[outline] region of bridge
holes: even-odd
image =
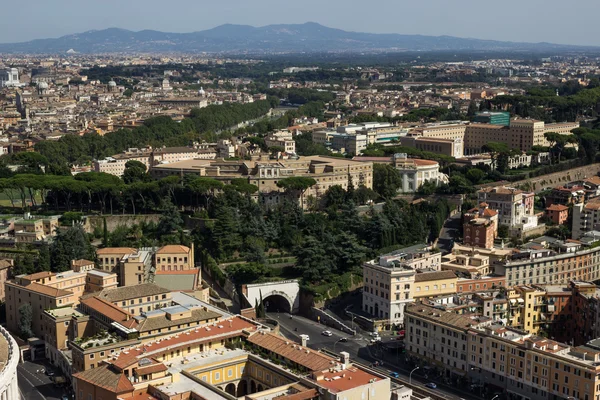
[[[250,307],[254,307],[262,298],[266,311],[296,313],[299,309],[300,305],[299,292],[299,285],[298,280],[286,280],[283,281],[244,285],[242,287],[242,294],[247,301]]]

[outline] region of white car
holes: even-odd
[[[376,343],[381,341],[381,337],[377,336],[375,336],[371,338],[370,342],[372,343]]]
[[[326,330],[322,332],[322,335],[330,337],[333,335],[331,331]]]

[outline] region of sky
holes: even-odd
[[[506,0],[500,1],[466,0],[381,0],[373,2],[361,0],[220,0],[46,0],[28,0],[26,6],[13,8],[9,14],[0,15],[0,43],[20,42],[35,39],[57,37],[68,34],[112,27],[134,30],[151,29],[169,32],[190,32],[204,30],[226,23],[262,26],[271,24],[317,22],[330,27],[359,32],[439,35],[526,42],[546,42],[585,45],[600,45],[600,25],[595,21],[600,13],[600,0]]]

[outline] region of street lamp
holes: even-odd
[[[420,368],[418,367],[415,368],[410,372],[409,377],[409,384],[413,383],[412,382],[412,376],[413,372],[414,372]]]
[[[342,338],[340,338],[334,342],[333,347],[333,351],[335,354],[335,348],[336,344],[342,340]]]

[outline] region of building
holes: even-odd
[[[342,352],[338,358],[307,348],[306,343],[298,344],[271,333],[264,327],[237,316],[214,323],[207,324],[188,330],[184,333],[142,344],[130,345],[125,349],[117,350],[95,367],[74,374],[74,387],[77,398],[112,400],[119,398],[146,397],[169,399],[201,398],[215,400],[226,400],[234,398],[260,399],[283,398],[311,400],[330,400],[359,399],[373,396],[384,399],[391,398],[390,378],[351,363],[348,353]]]
[[[567,222],[568,218],[568,212],[569,208],[567,206],[559,204],[554,204],[549,206],[545,210],[545,214],[546,218],[552,222],[557,225],[563,225]]]
[[[494,272],[494,269],[490,262],[490,257],[483,254],[474,254],[470,255],[464,254],[453,254],[451,253],[444,256],[442,262],[442,270],[447,271],[452,271],[463,278],[472,279],[481,279],[482,277],[486,277]],[[471,246],[475,246],[473,243]]]
[[[190,160],[200,156],[200,150],[192,147],[164,147],[153,149],[152,147],[144,148],[130,148],[120,153],[104,159],[94,161],[94,171],[108,173],[119,177],[123,175],[127,162],[132,161],[138,161],[145,165],[147,169],[151,169],[155,165],[174,163],[186,160]]]
[[[15,241],[17,243],[33,243],[47,240],[56,234],[56,229],[59,223],[59,217],[57,216],[42,218],[33,218],[27,213],[24,218],[13,221]]]
[[[445,155],[450,157],[459,158],[463,157],[464,153],[463,142],[463,138],[454,138],[448,139],[442,138],[428,137],[414,136],[399,137],[399,141],[402,146],[411,147],[422,151]]]
[[[550,206],[556,204],[566,205],[580,203],[584,201],[586,193],[586,187],[578,185],[573,186],[565,186],[553,188],[549,194],[545,196],[546,206]]]
[[[477,123],[497,125],[504,126],[510,126],[510,112],[495,112],[485,111],[483,112],[479,112],[475,113],[474,122]]]
[[[479,207],[471,210],[464,214],[464,222],[463,226],[464,244],[489,249],[493,249],[494,241],[497,235],[498,225],[498,213],[494,210],[488,208],[488,203],[482,202]]]
[[[82,295],[90,290],[102,290],[116,287],[116,275],[101,271],[93,270],[79,272],[73,271],[67,271],[59,273],[41,272],[29,275],[19,275],[14,280],[5,282],[7,321],[7,327],[10,331],[19,332],[18,322],[20,315],[20,307],[27,302],[31,305],[33,316],[31,330],[36,336],[43,337],[45,333],[42,321],[42,313],[46,310],[77,305]]]
[[[421,272],[416,274],[413,291],[413,295],[415,299],[419,299],[435,297],[453,296],[456,292],[457,276],[453,271],[437,271],[433,272]]]
[[[14,260],[10,259],[0,259],[0,301],[5,301],[5,284],[8,280],[12,270],[14,264]]]
[[[479,203],[486,203],[489,209],[498,212],[498,224],[507,226],[510,228],[516,228],[523,223],[523,217],[534,217],[534,193],[525,192],[518,189],[507,187],[492,187],[482,189],[478,191],[478,199]]]
[[[337,157],[323,156],[311,156],[294,159],[273,160],[266,157],[250,160],[190,160],[177,163],[155,166],[150,173],[157,178],[174,175],[180,176],[184,175],[207,176],[228,184],[232,179],[241,178],[247,179],[249,183],[258,186],[258,192],[255,198],[261,203],[267,206],[276,205],[290,197],[306,208],[310,203],[304,200],[319,201],[325,193],[331,186],[338,185],[345,189],[350,179],[355,187],[365,186],[372,189],[372,163],[355,161]],[[299,176],[315,179],[316,185],[309,188],[303,193],[296,191],[287,193],[276,185],[278,181],[285,178]]]
[[[274,146],[281,147],[286,154],[296,154],[296,144],[291,133],[286,130],[282,131],[272,133],[265,138],[265,143],[269,148]]]
[[[9,87],[17,87],[23,85],[19,81],[19,73],[18,69],[14,68],[9,68],[11,69],[0,70],[0,88]]]
[[[573,205],[572,210],[573,214],[572,231],[572,238],[578,240],[586,233],[600,230],[600,201],[594,199],[586,203],[580,201]]]
[[[381,256],[376,260],[372,260],[363,264],[363,311],[379,319],[386,319],[388,324],[403,324],[404,318],[404,307],[413,301],[415,278],[418,271],[425,270],[439,271],[441,263],[441,252],[433,251],[428,245],[415,245]]]
[[[493,142],[498,142],[506,144],[510,149],[516,149],[526,152],[532,149],[533,146],[548,146],[550,145],[543,135],[548,132],[554,132],[565,135],[570,135],[572,130],[579,127],[579,122],[571,123],[544,124],[544,122],[530,119],[512,119],[507,126],[482,123],[474,123],[467,126],[464,137],[466,154],[477,154],[482,152],[482,148],[486,143]]]
[[[405,152],[391,157],[354,157],[353,160],[358,161],[393,165],[399,171],[402,178],[402,184],[398,191],[400,193],[413,193],[427,181],[438,185],[442,183],[447,183],[447,176],[439,171],[439,165],[436,161],[419,159],[409,158]]]
[[[158,309],[170,304],[171,300],[171,295],[170,290],[163,288],[151,283],[144,283],[135,286],[121,287],[104,290],[93,297],[95,297],[119,307],[125,311],[133,315],[140,315],[145,312]]]

